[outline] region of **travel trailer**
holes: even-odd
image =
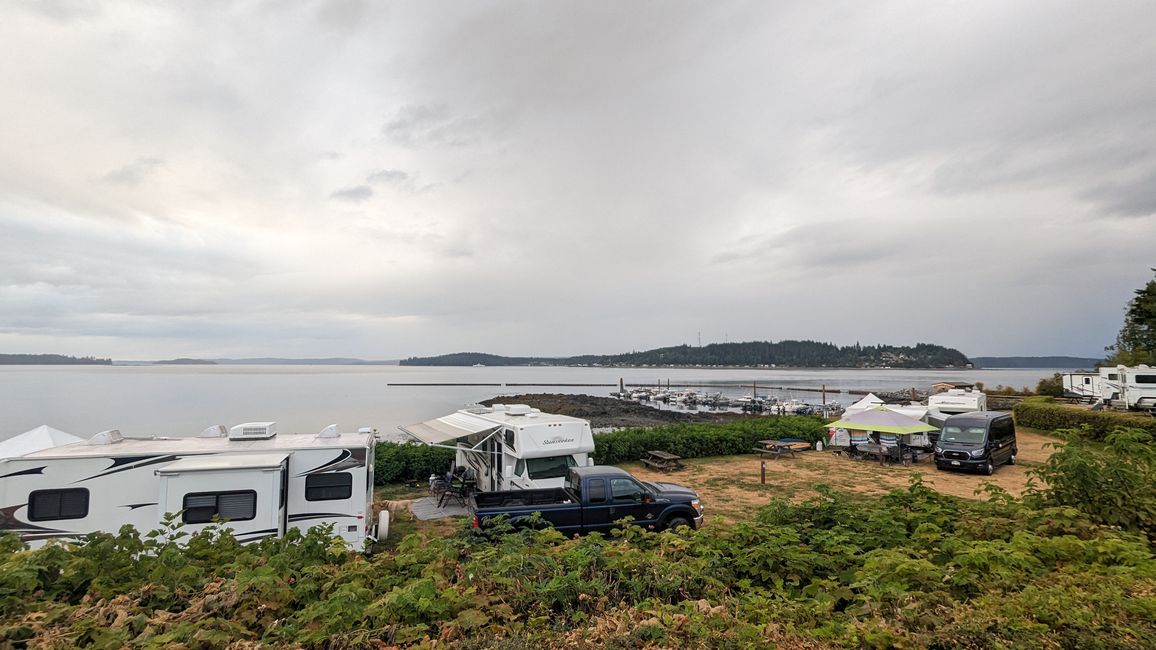
[[[74,539],[96,531],[115,532],[128,523],[143,533],[157,528],[166,513],[178,513],[187,530],[194,533],[216,519],[223,520],[242,543],[285,534],[288,529],[330,524],[350,548],[357,549],[388,531],[388,512],[376,521],[372,509],[374,435],[368,428],[355,433],[339,433],[335,424],[315,435],[301,434],[278,435],[274,421],[239,424],[227,430],[224,426],[209,427],[198,437],[129,438],[114,430],[101,432],[86,441],[55,446],[0,460],[0,532],[14,532],[33,546],[55,538]]]
[[[473,471],[478,489],[488,491],[563,487],[570,468],[592,464],[589,454],[595,450],[594,439],[589,422],[578,418],[545,413],[525,405],[495,404],[491,407],[479,407],[460,410],[447,416],[411,425],[401,426],[401,430],[418,442],[456,449],[455,464]]]
[[[1061,378],[1064,397],[1072,397],[1095,401],[1103,399],[1101,374],[1097,372],[1075,372],[1063,374]]]
[[[1102,401],[1114,407],[1131,410],[1144,410],[1156,412],[1156,369],[1146,365],[1131,367],[1120,365],[1113,368],[1103,367],[1099,369]]]
[[[956,414],[980,411],[985,411],[987,407],[986,393],[972,389],[954,388],[942,392],[930,395],[927,400],[928,412],[925,419],[927,423],[937,427],[942,427],[947,418]],[[930,436],[934,442],[938,434],[933,432]]]

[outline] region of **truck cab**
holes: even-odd
[[[488,521],[505,515],[517,525],[536,513],[544,520],[565,534],[596,532],[607,533],[616,526],[619,520],[628,519],[632,524],[658,530],[687,526],[696,530],[703,522],[703,509],[698,494],[689,488],[672,483],[643,481],[619,468],[606,466],[571,467],[563,488],[478,493],[472,497],[470,507],[475,516],[474,527],[485,527]]]

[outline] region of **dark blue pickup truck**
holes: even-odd
[[[516,526],[535,513],[564,534],[609,532],[621,518],[655,530],[687,526],[696,530],[703,522],[703,509],[697,492],[673,483],[641,481],[622,469],[609,466],[589,466],[570,468],[565,487],[556,488],[475,493],[470,499],[469,506],[474,515],[474,527],[485,527],[490,520],[506,515]]]

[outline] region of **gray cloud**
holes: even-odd
[[[361,185],[337,190],[331,193],[330,197],[336,200],[347,202],[356,203],[364,202],[373,196],[373,189],[367,185]]]
[[[0,60],[0,338],[38,353],[99,337],[102,355],[163,357],[183,353],[403,356],[468,348],[515,354],[617,351],[706,338],[818,338],[838,341],[944,342],[973,354],[1096,353],[1113,338],[1131,291],[1150,277],[1156,153],[1156,42],[1148,34],[1156,9],[1141,3],[966,4],[854,3],[552,3],[531,12],[516,2],[390,4],[322,0],[295,4],[24,3],[0,7],[0,41],[24,55]],[[980,301],[1008,317],[995,320],[969,307]],[[857,318],[831,317],[833,306]]]
[[[150,157],[144,157],[107,173],[103,177],[105,181],[115,184],[129,186],[136,186],[156,173],[166,163],[162,159]]]

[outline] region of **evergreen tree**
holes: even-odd
[[[1135,297],[1129,302],[1123,326],[1118,335],[1115,344],[1105,349],[1111,353],[1107,358],[1105,363],[1110,366],[1121,365],[1156,364],[1156,279],[1149,281],[1144,287],[1135,291]]]

